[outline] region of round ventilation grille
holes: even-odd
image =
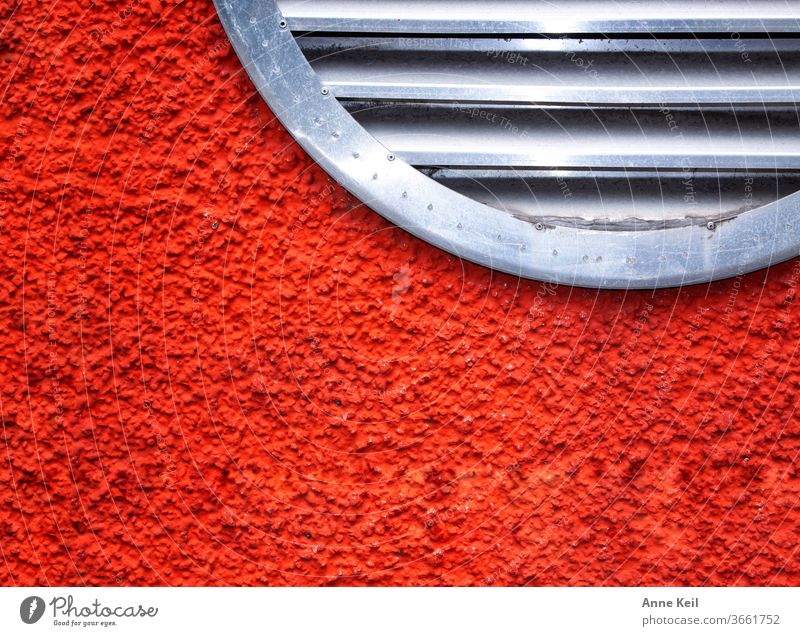
[[[277,117],[325,170],[367,205],[407,231],[458,256],[515,275],[564,284],[609,288],[650,288],[693,284],[742,274],[800,255],[800,50],[800,2],[790,0],[370,0],[216,0],[221,20],[250,77]]]

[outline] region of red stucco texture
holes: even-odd
[[[27,0],[2,7],[2,211],[0,296],[2,455],[0,463],[0,584],[203,585],[479,585],[800,584],[797,554],[800,432],[797,413],[800,267],[795,263],[713,285],[651,293],[621,293],[542,286],[465,263],[404,233],[357,203],[315,166],[271,115],[242,70],[208,0],[97,2]]]

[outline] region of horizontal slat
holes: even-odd
[[[521,218],[558,219],[580,224],[615,223],[618,229],[627,229],[630,222],[640,221],[665,226],[684,224],[688,220],[706,221],[724,219],[761,206],[800,189],[800,173],[734,173],[645,171],[613,172],[592,170],[576,171],[558,171],[468,170],[425,170],[430,176],[446,186],[482,203],[512,213]]]
[[[399,38],[386,40],[348,38],[349,49],[335,38],[300,38],[301,45],[324,83],[341,99],[408,101],[445,101],[515,103],[545,103],[670,104],[790,103],[800,101],[800,39],[778,41],[760,40],[603,40],[604,49],[591,40],[416,39],[408,41]],[[453,43],[467,43],[466,51]]]
[[[279,0],[279,6],[291,29],[299,31],[443,34],[461,34],[636,33],[647,32],[670,33],[705,32],[800,32],[800,4],[795,0],[483,0]]]
[[[595,37],[577,38],[568,36],[552,37],[456,37],[416,36],[407,37],[391,34],[381,36],[303,33],[297,36],[296,40],[303,51],[311,59],[355,49],[368,52],[377,50],[408,53],[412,51],[457,53],[461,52],[500,53],[545,53],[560,52],[566,54],[575,51],[590,53],[696,53],[718,53],[736,50],[742,53],[797,53],[800,48],[800,37],[749,37],[745,36],[716,38],[695,36],[656,38],[643,34],[636,37]]]
[[[704,168],[713,169],[800,169],[800,125],[797,110],[688,110],[606,108],[602,109],[560,109],[473,107],[438,105],[390,105],[366,107],[353,104],[351,108],[356,119],[385,146],[406,161],[417,166],[520,167]]]

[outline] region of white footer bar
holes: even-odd
[[[575,634],[763,634],[767,635],[800,634],[800,591],[795,588],[520,588],[510,589],[488,588],[244,588],[0,588],[0,634],[93,634],[136,635],[221,633],[227,636],[242,634],[352,636],[435,636]]]

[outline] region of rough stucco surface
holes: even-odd
[[[2,456],[0,464],[0,583],[22,585],[548,584],[800,584],[797,557],[800,431],[796,407],[800,269],[793,262],[720,284],[654,293],[612,293],[542,286],[464,263],[391,227],[375,213],[359,207],[303,154],[256,95],[228,44],[210,1],[30,2],[2,8],[2,212],[0,293]]]

